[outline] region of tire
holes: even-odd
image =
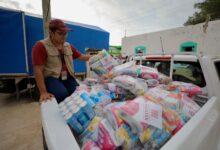
[[[15,80],[13,79],[0,79],[0,93],[14,93],[16,90],[15,84]]]

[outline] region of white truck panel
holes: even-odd
[[[54,97],[52,101],[47,101],[46,103],[42,103],[41,106],[42,125],[43,127],[46,142],[49,150],[80,150],[80,149],[70,129],[66,123],[66,122],[59,111],[58,104],[55,98]]]

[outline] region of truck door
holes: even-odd
[[[174,81],[180,81],[188,83],[192,83],[201,87],[205,87],[206,85],[205,79],[199,62],[198,61],[194,62],[186,61],[174,61],[173,64],[173,72],[172,77]]]
[[[216,97],[220,97],[220,91],[219,93],[220,85],[220,76],[219,78],[220,72],[220,59],[219,57],[203,56],[200,61],[201,63],[202,69],[204,73],[205,79],[207,84],[207,88],[209,97],[216,96]]]

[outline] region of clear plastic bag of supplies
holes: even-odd
[[[134,99],[134,100],[126,102],[125,104],[120,107],[119,112],[119,116],[129,124],[134,132],[140,133],[143,132],[144,129],[146,125],[151,125],[156,127],[157,128],[162,129],[163,126],[162,125],[163,120],[162,117],[162,108],[161,106],[150,101],[147,101],[143,98],[145,97],[138,97]]]
[[[137,77],[137,73],[136,70],[137,69],[134,61],[130,61],[132,62],[127,62],[127,63],[116,66],[111,70],[111,72],[113,75],[114,76],[123,75],[127,75],[135,77]]]
[[[199,111],[200,107],[197,103],[192,100],[191,98],[184,94],[182,94],[182,98],[180,102],[180,114],[182,117],[184,121],[185,122],[186,122],[191,118]]]
[[[134,94],[137,95],[142,95],[147,91],[148,87],[146,83],[142,81],[127,75],[121,75],[119,76],[118,76],[114,78],[113,78],[112,82],[118,86],[130,91]]]
[[[163,129],[159,129],[149,125],[141,134],[140,136],[140,140],[145,150],[146,149],[158,149],[165,144],[165,143],[171,136],[170,132],[167,131]]]
[[[95,85],[99,83],[99,80],[94,78],[87,78],[82,82],[85,84],[89,86],[91,86]]]
[[[74,95],[74,98],[70,96],[71,97],[67,97],[64,101],[59,104],[59,108],[63,116],[66,121],[71,127],[75,132],[75,133],[79,134],[83,132],[88,126],[92,119],[94,118],[95,114],[95,113],[92,107],[78,95]]]
[[[146,79],[158,79],[159,74],[158,73],[157,69],[145,66],[139,65],[137,65],[137,73],[139,78]]]
[[[171,112],[167,110],[163,112],[163,110],[161,106],[150,101],[146,101],[144,97],[140,97],[128,102],[121,102],[114,104],[107,105],[105,109],[108,112],[106,113],[108,121],[113,125],[118,137],[123,141],[122,145],[123,149],[143,148],[158,148],[162,146],[171,136],[171,132],[175,130],[174,126],[171,126],[174,121],[180,121],[180,118],[176,119],[175,112]],[[168,120],[165,118],[169,116],[172,119]],[[166,129],[169,127],[169,130]],[[172,114],[175,113],[175,115]],[[174,123],[180,123],[176,122]]]
[[[159,85],[159,81],[155,79],[147,79],[146,82],[149,88],[150,87],[155,87]]]
[[[85,142],[82,148],[82,150],[101,150],[97,145],[96,143],[91,140],[89,140]]]
[[[117,147],[121,145],[122,142],[121,141],[117,136],[116,138],[116,133],[112,128],[111,126],[106,119],[102,119],[99,123],[97,128],[96,129],[89,138],[87,142],[86,140],[83,145],[85,145],[82,147],[84,147],[88,146],[88,141],[92,141],[94,143],[90,143],[89,145],[93,146],[98,147],[101,149],[105,149],[112,150],[116,149]]]
[[[115,130],[116,130],[124,123],[122,119],[119,116],[119,111],[118,111],[120,107],[121,106],[125,104],[125,102],[114,102],[116,103],[112,103],[108,105],[104,108],[104,112],[105,116],[104,116],[109,122],[113,128]]]
[[[155,88],[148,89],[150,90],[145,93],[145,97],[146,97],[151,100],[152,100],[157,103],[159,103],[163,106],[167,108],[174,109],[172,110],[179,111],[180,107],[180,103],[181,95],[180,95],[177,93],[172,93],[163,89],[158,87],[153,87]]]
[[[191,83],[187,83],[178,81],[173,81],[172,83],[171,81],[169,85],[168,83],[167,90],[176,91],[178,91],[183,92],[187,94],[191,97],[199,94],[203,94],[202,88],[201,88],[198,86]]]
[[[144,97],[138,97],[133,100],[125,103],[124,105],[119,108],[118,113],[120,118],[130,125],[133,131],[141,133],[145,129],[146,125],[150,125],[159,129],[164,129],[169,132],[171,133],[172,132],[183,125],[183,121],[180,116],[177,112],[168,108],[164,107],[158,103],[156,103]]]
[[[117,61],[106,52],[106,50],[103,50],[96,55],[90,58],[89,63],[90,66],[92,70],[93,71],[99,76],[101,76],[105,74],[109,73],[109,71],[111,71],[114,66],[118,65]]]
[[[158,80],[160,84],[165,84],[166,85],[170,83],[171,81],[172,83],[172,79],[169,77],[163,74],[159,73]]]
[[[159,87],[156,87],[149,90],[149,91],[144,94],[145,98],[156,103],[160,104],[165,108],[171,109],[180,115],[181,118],[184,124],[185,123],[200,109],[200,106],[197,104],[189,97],[184,93],[178,92],[172,92],[164,90]]]
[[[100,122],[101,122],[102,118],[95,116],[91,122],[90,123],[86,130],[85,129],[79,137],[81,143],[85,143],[85,142],[90,140],[91,138],[92,140],[91,136],[95,136],[93,134],[95,133],[98,127]]]
[[[111,92],[107,90],[105,90],[103,85],[95,85],[97,86],[92,86],[90,93],[90,97],[96,105],[102,106],[103,107],[108,104],[111,103],[112,97]]]
[[[120,126],[121,127],[117,129],[116,134],[118,138],[122,141],[122,149],[127,150],[139,149],[143,149],[143,147],[139,139],[139,135],[135,133],[133,133],[131,128],[128,124],[124,123]]]
[[[112,99],[112,100],[116,101],[120,101],[131,100],[135,98],[136,96],[132,93],[130,91],[118,86],[113,83],[105,83],[104,86],[105,89],[109,91],[110,91]]]

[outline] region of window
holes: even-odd
[[[188,52],[193,52],[194,50],[194,46],[185,46],[187,47],[183,47],[183,51]]]
[[[170,75],[170,61],[166,61],[154,60],[143,60],[142,63],[142,65],[154,68],[158,68],[157,69],[159,72],[168,76]],[[137,65],[138,64],[141,62],[137,61]]]
[[[180,46],[180,52],[197,52],[197,45],[199,45],[195,42],[191,41],[189,41],[182,43]]]
[[[220,81],[220,61],[216,61],[218,62],[215,62],[215,64],[216,70]]]
[[[203,73],[200,65],[199,62],[186,62],[174,61],[173,72],[173,80],[176,81],[180,81],[190,83],[192,83],[201,87],[204,87],[206,85]]]

